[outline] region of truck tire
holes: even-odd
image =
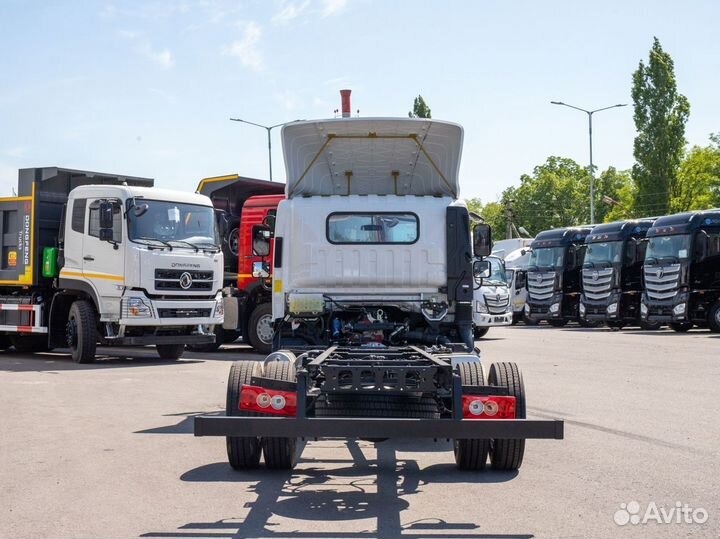
[[[248,360],[234,362],[231,366],[228,381],[226,403],[226,416],[257,416],[257,413],[241,411],[239,407],[240,394],[242,385],[250,383],[253,375],[260,376],[262,372],[262,364],[256,361]],[[261,454],[261,442],[259,437],[226,437],[226,442],[228,462],[233,469],[238,470],[250,469],[258,466]]]
[[[474,338],[475,340],[479,340],[483,338],[488,332],[490,328],[474,328],[473,333]]]
[[[439,409],[437,401],[430,397],[425,397],[405,395],[379,395],[369,394],[361,395],[340,393],[331,395],[324,395],[315,400],[315,417],[370,417],[435,419],[439,418]]]
[[[159,344],[155,347],[160,358],[166,360],[176,360],[180,358],[183,354],[185,350],[185,344]]]
[[[50,350],[48,346],[48,337],[45,335],[13,335],[9,340],[9,341],[18,353],[33,353],[46,352]]]
[[[548,320],[549,325],[556,328],[561,328],[567,325],[568,321],[563,319],[550,319],[552,320]]]
[[[255,307],[249,319],[248,326],[248,339],[252,347],[261,354],[268,354],[272,351],[273,335],[273,330],[272,307],[271,303],[261,303]]]
[[[456,439],[454,442],[454,453],[456,464],[459,469],[475,471],[481,470],[485,468],[490,446],[490,439]],[[483,368],[481,362],[465,362],[458,365],[460,375],[463,385],[474,386],[481,386],[485,385],[485,380]]]
[[[533,319],[529,317],[525,316],[523,319],[524,324],[528,326],[537,326],[540,324],[540,320]]]
[[[582,319],[578,319],[578,323],[581,327],[586,328],[595,328],[599,327],[603,324],[602,323],[597,321],[589,321]]]
[[[645,321],[641,321],[640,324],[641,329],[648,331],[654,331],[659,330],[662,326],[660,322]]]
[[[271,469],[279,469],[292,470],[297,462],[297,438],[271,437],[264,437],[261,442],[263,452],[266,466]],[[272,361],[265,366],[263,375],[265,378],[289,382],[296,382],[295,364],[288,361]]]
[[[488,384],[507,387],[509,396],[516,396],[516,419],[526,419],[526,407],[524,386],[522,376],[518,367],[514,362],[499,362],[491,365],[488,378]],[[525,439],[492,439],[490,446],[490,461],[494,469],[498,470],[511,471],[519,469],[523,460],[525,445]]]
[[[95,308],[91,302],[86,300],[77,300],[71,305],[66,326],[66,341],[71,353],[73,360],[78,363],[89,363],[94,361],[95,357],[97,341],[97,324]]]
[[[716,333],[720,331],[720,300],[712,306],[708,315],[708,327],[711,331]]]
[[[681,333],[685,333],[689,331],[693,326],[694,325],[690,322],[672,322],[674,323],[670,323],[670,327],[675,331]]]
[[[4,351],[12,346],[12,343],[10,339],[10,336],[6,335],[2,334],[4,335],[0,335],[0,351]]]
[[[625,325],[624,322],[620,321],[606,321],[606,326],[614,331],[618,331],[622,329]]]
[[[213,332],[215,335],[215,342],[211,343],[201,344],[191,344],[186,346],[187,349],[194,352],[212,353],[218,350],[220,346],[224,343],[224,329],[220,326],[215,326]]]

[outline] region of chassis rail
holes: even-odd
[[[194,417],[194,436],[257,436],[303,438],[398,438],[517,439],[564,439],[564,424],[562,420],[540,420],[516,419],[479,420],[380,418],[309,418],[265,417],[205,416]]]

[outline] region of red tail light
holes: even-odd
[[[463,419],[514,419],[516,416],[516,400],[514,396],[485,396],[463,395]]]
[[[267,389],[255,386],[243,385],[241,391],[239,402],[239,410],[255,412],[274,415],[291,416],[295,416],[297,409],[297,398],[296,393],[292,392]]]

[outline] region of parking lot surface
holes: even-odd
[[[720,385],[719,336],[701,330],[679,335],[670,331],[653,332],[519,326],[492,330],[479,344],[485,361],[518,361],[524,373],[530,418],[564,418],[565,441],[528,440],[523,468],[516,474],[491,472],[473,473],[456,471],[450,443],[407,440],[378,443],[337,440],[308,443],[293,473],[260,469],[246,473],[234,472],[227,466],[224,439],[192,437],[192,416],[224,411],[226,378],[233,359],[260,358],[238,344],[214,354],[187,353],[178,363],[158,360],[153,349],[101,349],[105,355],[92,365],[75,365],[64,352],[30,355],[0,352],[0,538],[191,538],[204,537],[315,538],[382,538],[677,537],[717,537],[720,533]],[[690,523],[671,514],[669,524],[653,518],[652,504],[667,513],[679,504],[695,511]]]

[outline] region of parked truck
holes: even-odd
[[[581,291],[581,272],[585,250],[584,240],[593,227],[585,226],[581,227],[560,228],[544,231],[538,234],[532,244],[527,276],[528,297],[525,309],[525,324],[534,325],[545,319],[553,327],[562,327],[570,321],[578,321],[583,327],[597,324],[579,318],[579,307]]]
[[[211,352],[223,344],[235,341],[238,337],[261,353],[269,353],[272,347],[273,329],[271,294],[274,222],[278,204],[284,197],[285,184],[233,175],[204,178],[198,185],[197,192],[210,198],[215,209],[217,222],[223,242],[224,260],[223,294],[225,307],[225,318],[223,324],[215,326],[216,342],[192,347],[197,350]]]
[[[527,269],[531,254],[530,246],[534,238],[514,238],[494,242],[492,254],[501,258],[505,265],[505,270],[513,316],[513,324],[524,319],[524,313],[527,300]]]
[[[94,361],[96,345],[155,345],[161,358],[178,359],[186,344],[210,343],[214,340],[212,327],[223,322],[222,281],[222,254],[218,246],[212,206],[208,197],[153,188],[151,179],[48,167],[19,170],[18,196],[0,199],[0,347],[14,346],[16,350],[26,352],[42,351],[58,347],[69,348],[75,361],[82,363]]]
[[[640,303],[643,288],[642,283],[642,271],[647,243],[644,239],[655,218],[621,221],[598,225],[585,238],[586,248],[582,270],[582,292],[579,309],[580,318],[590,323],[603,323],[612,328],[619,329],[627,325],[639,325],[645,329],[658,329],[660,323],[641,320]]]
[[[720,332],[720,208],[704,211],[686,212],[658,218],[647,232],[647,247],[644,260],[644,291],[642,295],[641,316],[644,322],[667,324],[676,331],[685,333],[695,325],[708,328],[715,332]]]
[[[286,198],[278,205],[274,236],[272,313],[275,327],[274,350],[264,361],[238,361],[231,367],[227,390],[226,416],[196,416],[193,427],[196,436],[226,436],[229,465],[239,470],[257,467],[262,454],[268,468],[293,468],[305,439],[336,437],[356,437],[375,440],[400,437],[453,438],[456,464],[462,469],[484,469],[488,458],[495,469],[516,470],[522,463],[526,438],[562,438],[562,421],[527,420],[524,385],[516,363],[493,363],[487,375],[472,339],[474,286],[492,273],[478,258],[490,254],[489,226],[479,223],[471,233],[469,210],[459,198],[458,172],[463,129],[455,124],[426,119],[349,118],[349,103],[343,103],[343,118],[290,123],[281,130],[287,175]]]
[[[480,339],[486,335],[491,327],[507,326],[513,323],[513,312],[504,261],[500,257],[492,256],[483,257],[483,268],[487,273],[487,277],[479,278],[479,282],[475,287],[473,317],[473,331],[475,340]]]

